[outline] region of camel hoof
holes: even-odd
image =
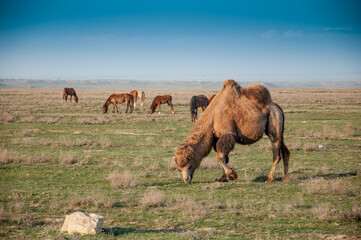
[[[274,179],[273,178],[269,178],[264,182],[266,182],[270,183],[274,181]]]
[[[239,177],[238,176],[237,172],[233,169],[230,170],[232,171],[228,174],[227,175],[230,181],[231,180],[235,180]]]
[[[284,176],[282,179],[282,181],[285,181],[286,182],[290,180],[288,176]]]

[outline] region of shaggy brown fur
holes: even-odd
[[[165,104],[166,103],[170,106],[172,114],[174,114],[173,106],[172,101],[172,96],[168,95],[164,95],[162,96],[156,96],[153,101],[150,107],[150,113],[152,114],[154,113],[157,106],[158,106],[159,110],[158,114],[160,114],[161,110],[161,104]]]
[[[126,93],[122,93],[124,94],[113,94],[108,98],[103,106],[103,113],[105,113],[109,110],[108,109],[109,104],[113,104],[113,114],[115,111],[115,107],[118,113],[119,113],[119,111],[117,105],[125,102],[127,106],[126,113],[128,112],[129,106],[130,108],[130,113],[134,112],[133,111],[134,105],[134,96]]]
[[[193,122],[197,121],[198,117],[197,116],[197,111],[200,106],[203,112],[209,104],[208,98],[204,95],[199,95],[197,96],[192,96],[191,100],[190,101],[190,112],[192,120],[192,122]]]
[[[284,122],[284,115],[282,109],[272,101],[269,91],[263,85],[252,85],[244,89],[239,86],[235,81],[230,79],[225,81],[221,91],[204,112],[201,119],[193,128],[186,138],[177,148],[175,154],[175,159],[178,169],[183,174],[183,179],[187,184],[192,180],[193,174],[196,168],[198,168],[203,158],[207,156],[213,146],[217,154],[217,161],[223,166],[223,172],[221,176],[217,181],[222,181],[233,180],[237,178],[237,173],[227,165],[229,153],[233,150],[235,143],[244,144],[252,144],[261,139],[264,133],[268,136],[272,143],[273,159],[273,165],[267,181],[272,183],[275,169],[282,157],[284,164],[284,179],[288,179],[288,165],[290,153],[285,145],[283,140]]]
[[[77,104],[78,102],[78,96],[76,94],[75,90],[72,88],[64,88],[63,91],[63,103],[64,101],[67,102],[67,98],[69,94],[70,96],[70,102],[72,102],[72,96],[74,96],[74,99]]]

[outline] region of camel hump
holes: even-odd
[[[243,94],[249,99],[256,102],[261,104],[265,106],[272,102],[272,99],[270,93],[268,89],[262,85],[258,84],[253,84],[255,85],[251,85],[244,89],[241,90],[243,90],[242,93]]]

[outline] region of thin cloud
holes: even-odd
[[[352,27],[350,26],[348,27],[328,27],[323,30],[325,31],[348,31],[352,30]]]
[[[289,31],[285,31],[282,36],[285,38],[294,38],[301,37],[303,36],[303,32],[299,30],[298,31],[288,30]]]
[[[266,32],[260,35],[262,38],[272,38],[277,36],[278,32],[276,29],[268,29]]]

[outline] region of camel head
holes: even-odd
[[[177,169],[181,172],[183,180],[186,184],[189,184],[192,180],[194,172],[195,171],[197,167],[194,161],[193,160],[193,156],[192,152],[188,152],[189,149],[185,148],[181,149],[178,148],[174,157],[173,158],[176,163],[177,167]]]
[[[103,113],[106,113],[108,110],[108,106],[107,105],[103,105]]]

